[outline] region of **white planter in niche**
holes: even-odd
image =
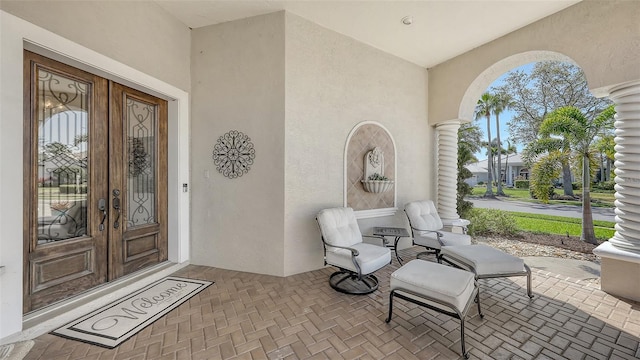
[[[367,192],[376,193],[381,193],[385,192],[389,190],[393,187],[394,181],[392,180],[361,180],[364,188]]]

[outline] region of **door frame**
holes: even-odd
[[[169,101],[169,194],[169,261],[176,263],[186,263],[190,258],[189,203],[190,193],[182,193],[182,183],[190,183],[189,166],[189,94],[185,91],[131,67],[0,10],[4,40],[0,44],[0,51],[3,55],[1,66],[3,80],[0,84],[0,100],[3,118],[23,119],[23,50],[26,49],[48,57],[158,96]],[[26,317],[22,315],[22,291],[15,291],[22,288],[22,266],[24,254],[21,240],[23,228],[14,224],[23,224],[22,194],[24,185],[21,176],[3,178],[0,196],[6,204],[14,204],[12,211],[6,211],[0,219],[0,240],[2,247],[2,271],[0,311],[3,315],[0,340],[28,338],[44,333],[69,318],[67,314],[60,315],[53,309]],[[23,130],[21,121],[3,122],[0,133],[0,156],[3,161],[3,168],[23,169],[23,156],[15,156],[15,149],[22,149]],[[111,301],[109,297],[101,297],[85,307],[77,307],[78,312],[87,308],[104,305]],[[152,282],[155,274],[147,274],[146,278],[135,282],[136,286]],[[24,322],[42,324],[31,328],[28,333],[22,333]]]

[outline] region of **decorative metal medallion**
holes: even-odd
[[[233,179],[241,176],[249,171],[255,158],[255,151],[254,146],[249,137],[243,133],[233,130],[218,138],[217,142],[214,147],[213,155],[214,163],[218,171],[226,177]]]

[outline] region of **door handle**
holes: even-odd
[[[98,204],[98,210],[102,211],[103,216],[101,221],[99,225],[99,231],[103,231],[105,227],[104,224],[105,221],[107,216],[106,203],[106,199],[102,198],[103,199],[99,199]]]
[[[121,213],[120,201],[119,197],[120,193],[119,189],[114,189],[112,193],[113,195],[113,208],[117,211],[116,218],[114,221],[113,227],[116,229],[119,228],[119,221]]]

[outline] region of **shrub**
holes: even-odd
[[[480,186],[484,185],[484,182],[483,181],[479,181],[478,180],[477,185]]]
[[[579,182],[573,182],[572,185],[572,189],[575,190],[581,190],[582,188],[582,184]]]
[[[556,198],[555,197],[555,189],[553,185],[549,185],[549,187],[547,193],[547,200]],[[534,189],[530,189],[529,191],[532,199],[538,199],[538,197],[533,190]]]
[[[605,190],[614,190],[615,182],[616,181],[604,181],[602,182],[601,182],[594,184],[594,188],[596,189]]]
[[[529,180],[516,180],[515,183],[515,187],[519,189],[529,189]]]
[[[471,223],[469,226],[469,234],[473,236],[477,236],[500,235],[505,236],[514,235],[518,233],[515,217],[507,212],[495,209],[486,209],[474,208],[469,213],[470,215],[468,219]]]

